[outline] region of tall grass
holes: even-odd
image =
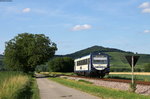
[[[37,99],[33,97],[34,92],[35,92],[37,91],[33,90],[33,87],[35,90],[35,87],[37,88],[37,86],[35,86],[34,88],[34,86],[35,82],[29,75],[21,73],[22,72],[0,72],[0,99]],[[38,95],[38,90],[37,93]]]

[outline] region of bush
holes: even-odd
[[[48,66],[43,64],[44,65],[38,65],[35,69],[35,71],[39,73],[40,72],[48,72]]]
[[[55,58],[49,61],[48,63],[48,67],[50,72],[73,72],[74,68],[74,60],[72,58],[66,57],[58,57],[56,58]]]

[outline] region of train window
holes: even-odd
[[[83,60],[77,61],[77,66],[84,65],[88,64],[90,60],[91,59],[85,59]]]
[[[93,60],[93,63],[96,64],[107,64],[107,60]]]

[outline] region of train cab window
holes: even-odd
[[[96,64],[107,64],[107,60],[93,60],[93,63]]]

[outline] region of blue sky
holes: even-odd
[[[114,48],[141,53],[145,53],[150,54],[150,0],[12,0],[12,2],[0,2],[0,41],[1,39],[0,46],[0,53],[3,53],[5,48],[5,42],[13,38],[19,33],[23,33],[25,32],[39,34],[44,34],[50,38],[54,42],[57,44],[58,50],[55,54],[67,54],[89,47],[96,45],[107,47]]]

